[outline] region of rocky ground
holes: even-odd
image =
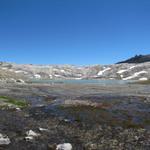
[[[12,83],[7,83],[1,82],[0,85],[0,149],[3,150],[48,150],[62,149],[69,150],[72,148],[74,150],[142,150],[148,150],[150,146],[150,120],[149,116],[150,110],[150,99],[149,95],[150,91],[150,85],[129,84],[121,85],[109,86],[73,84],[65,84],[61,83],[53,84],[34,84]]]

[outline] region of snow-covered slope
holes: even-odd
[[[0,65],[0,78],[1,80],[9,78],[16,79],[23,79],[27,80],[32,79],[111,79],[132,80],[149,80],[150,78],[150,62],[143,63],[137,64],[130,64],[126,63],[109,65],[103,65],[83,66],[63,65],[38,65],[24,64],[26,65],[21,64],[7,63],[1,62]]]

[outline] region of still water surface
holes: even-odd
[[[111,85],[122,84],[126,84],[132,81],[115,80],[93,80],[95,79],[89,80],[80,80],[70,79],[68,80],[32,80],[32,82],[37,83],[54,83],[58,84],[56,83],[69,84],[89,84],[104,85]]]

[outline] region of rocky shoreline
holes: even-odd
[[[56,84],[52,85],[48,84],[31,84],[9,83],[0,82],[0,107],[1,105],[0,114],[0,150],[26,150],[30,149],[43,150],[48,150],[63,149],[67,150],[71,149],[76,150],[118,150],[148,150],[150,146],[150,122],[149,118],[150,108],[150,96],[149,98],[150,89],[150,85],[137,85],[139,84],[108,86],[86,85]]]

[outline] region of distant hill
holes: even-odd
[[[131,58],[124,61],[119,62],[116,64],[127,63],[139,63],[150,62],[150,54],[148,55],[137,55]]]
[[[29,82],[32,80],[56,80],[63,79],[61,80],[70,79],[80,80],[85,79],[109,79],[114,80],[112,79],[127,80],[136,80],[145,81],[150,80],[150,55],[139,55],[125,61],[118,63],[120,64],[102,65],[78,66],[70,65],[44,65],[24,64],[19,64],[3,62],[0,62],[0,82],[6,82],[13,83],[11,82],[23,83],[28,81]]]

